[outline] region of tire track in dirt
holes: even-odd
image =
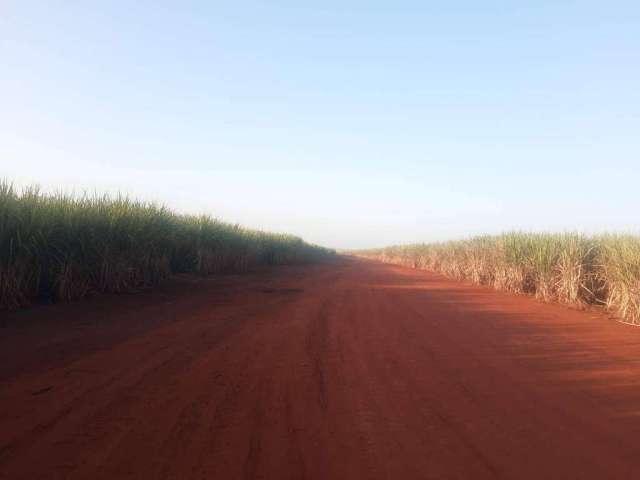
[[[136,296],[110,297],[51,308],[54,318],[47,320],[47,307],[22,313],[0,330],[0,360],[4,361],[0,384],[0,479],[219,479],[392,479],[441,479],[637,478],[640,474],[640,450],[635,446],[640,434],[640,346],[637,330],[607,321],[596,312],[581,312],[455,282],[427,272],[345,258],[332,264],[291,267],[189,283],[187,287]],[[26,327],[16,319],[35,321]]]

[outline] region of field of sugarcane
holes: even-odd
[[[190,272],[201,275],[243,271],[253,266],[297,263],[317,260],[333,253],[323,248],[308,244],[294,236],[251,230],[219,221],[209,216],[179,215],[164,207],[119,196],[76,196],[64,194],[44,194],[36,187],[17,189],[7,182],[0,181],[0,310],[16,309],[38,301],[66,301],[82,297],[91,292],[132,292],[155,284],[174,273]]]
[[[469,281],[507,291],[534,295],[541,300],[581,306],[596,304],[605,306],[626,322],[640,324],[640,235],[609,234],[590,236],[574,233],[532,233],[512,232],[500,235],[480,236],[466,240],[390,247],[357,252],[359,255],[384,261],[439,272],[453,278]]]

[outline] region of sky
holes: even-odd
[[[0,176],[19,185],[38,183],[44,190],[74,192],[119,192],[164,204],[180,212],[205,213],[250,227],[296,234],[312,242],[335,248],[358,248],[458,238],[513,229],[564,231],[640,230],[640,1],[336,1],[175,1],[56,1],[0,0]]]

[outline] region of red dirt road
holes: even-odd
[[[152,293],[94,299],[69,305],[41,307],[14,314],[0,328],[0,478],[5,479],[468,479],[640,479],[640,330],[608,320],[598,313],[585,313],[451,281],[430,273],[348,258],[329,265],[276,268],[270,271],[205,280],[182,279]]]

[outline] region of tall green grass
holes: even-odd
[[[18,190],[6,181],[0,181],[0,310],[15,309],[39,300],[65,301],[81,297],[91,291],[112,292],[130,292],[155,284],[175,272],[191,272],[202,275],[244,271],[252,266],[296,263],[316,260],[332,253],[323,248],[307,244],[297,237],[252,230],[221,222],[208,216],[179,215],[164,207],[119,196],[74,196],[62,194],[47,195],[34,187]]]
[[[544,301],[576,305],[601,304],[614,311],[627,322],[640,324],[640,236],[628,235],[606,235],[590,236],[574,233],[533,233],[511,232],[500,235],[475,237],[467,240],[390,247],[359,252],[360,255],[377,258],[389,262],[436,271],[457,279],[468,280],[478,284],[489,285],[497,289],[534,295]]]

